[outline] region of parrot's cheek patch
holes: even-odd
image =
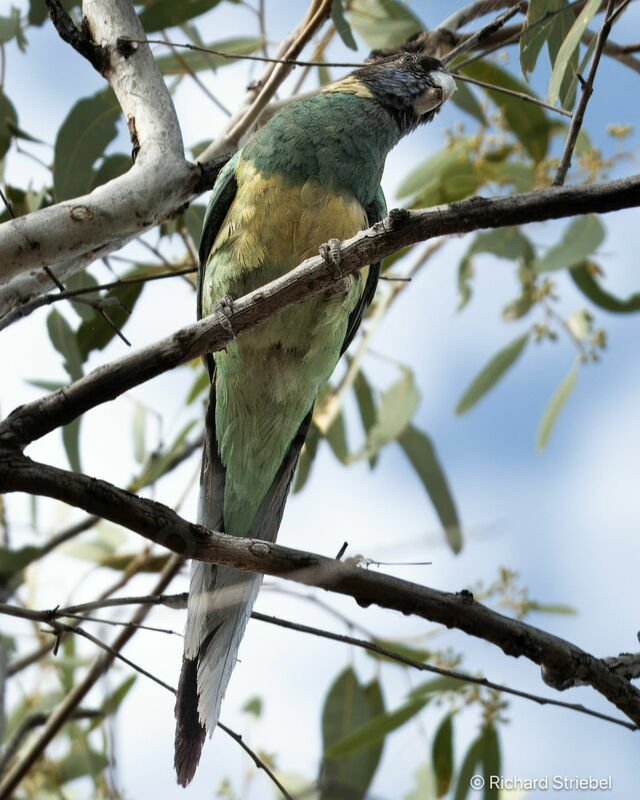
[[[440,87],[431,87],[421,94],[412,104],[414,113],[418,116],[420,116],[432,110],[438,106],[443,102],[444,98],[442,90]]]

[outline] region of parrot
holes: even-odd
[[[227,312],[234,300],[289,272],[305,259],[320,252],[330,267],[339,268],[339,248],[330,247],[383,219],[388,211],[380,184],[387,154],[403,136],[432,119],[455,89],[455,81],[440,61],[423,53],[402,52],[363,64],[345,77],[323,87],[319,93],[292,101],[276,113],[225,165],[216,179],[203,224],[197,292],[198,317]],[[225,349],[204,356],[211,383],[207,410],[197,521],[210,530],[275,542],[298,457],[310,426],[315,399],[352,340],[375,291],[380,269],[379,262],[336,281],[334,286],[301,303],[285,308],[263,324],[232,339]],[[179,784],[186,786],[195,774],[207,732],[213,732],[242,637],[261,584],[262,575],[193,560],[191,570],[182,667],[176,700],[175,767]]]

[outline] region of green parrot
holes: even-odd
[[[336,257],[323,243],[335,239],[347,239],[386,216],[386,206],[380,183],[386,157],[401,137],[431,119],[455,88],[454,80],[438,60],[421,54],[403,53],[366,64],[313,96],[291,102],[276,114],[226,165],[216,181],[205,219],[200,250],[198,317],[217,312],[228,299],[243,295],[279,277],[320,250],[330,264]],[[264,324],[235,338],[226,349],[206,356],[211,381],[197,520],[207,528],[237,536],[275,541],[298,457],[310,424],[315,398],[354,336],[375,291],[380,265],[376,264],[337,282],[335,286],[301,304],[288,307]],[[206,733],[212,734],[244,631],[263,576],[192,561],[183,664],[176,703],[175,767],[179,784],[186,785],[195,773]]]

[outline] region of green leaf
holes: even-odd
[[[185,51],[180,53],[179,59],[174,55],[163,56],[156,59],[157,66],[162,74],[170,74],[181,75],[204,70],[214,70],[233,63],[238,59],[197,51]],[[262,41],[260,37],[241,37],[210,43],[205,47],[236,56],[250,55],[261,47]],[[170,1],[175,4],[175,0]]]
[[[547,153],[551,129],[549,121],[540,107],[531,103],[523,101],[519,98],[491,90],[487,90],[488,94],[501,111],[509,127],[536,163],[543,159]],[[490,62],[475,62],[463,68],[463,73],[473,78],[535,97],[533,92],[524,84],[516,80],[508,73]]]
[[[20,571],[34,561],[41,557],[43,551],[42,547],[29,545],[16,549],[11,549],[6,547],[0,546],[0,575],[4,575]]]
[[[565,268],[570,268],[582,261],[599,247],[605,237],[605,229],[597,216],[589,214],[577,217],[571,221],[565,230],[560,241],[555,245],[549,248],[543,258],[537,261],[535,266],[538,273],[550,272]]]
[[[131,167],[133,163],[131,156],[123,154],[118,153],[105,156],[100,167],[94,174],[91,188],[93,189],[110,181],[126,173]]]
[[[634,293],[623,300],[605,291],[596,280],[589,264],[586,262],[571,269],[569,274],[575,284],[584,295],[599,308],[615,313],[630,313],[640,311],[640,292]]]
[[[367,721],[359,727],[345,735],[325,750],[325,757],[330,758],[344,757],[383,741],[387,734],[403,725],[421,711],[424,706],[429,702],[430,698],[427,696],[410,700],[394,710],[385,712]]]
[[[456,407],[456,414],[464,413],[477,403],[480,398],[484,396],[513,364],[522,352],[529,338],[529,333],[527,332],[516,339],[496,353],[466,389]]]
[[[451,784],[453,772],[453,716],[450,712],[442,720],[437,730],[433,741],[432,750],[432,760],[436,781],[436,794],[438,798],[444,797],[447,793]]]
[[[21,25],[20,10],[12,6],[11,11],[11,15],[6,17],[0,17],[0,43],[6,43],[16,37],[19,48],[24,51],[25,40],[22,32]]]
[[[101,711],[105,717],[114,714],[119,708],[136,681],[137,675],[133,674],[124,679],[104,700],[101,706]],[[100,724],[101,720],[98,720],[96,724]]]
[[[261,696],[254,696],[246,701],[242,708],[244,712],[253,715],[257,720],[261,715],[263,702]]]
[[[300,454],[294,480],[293,493],[295,494],[301,490],[307,482],[310,472],[312,464],[315,458],[320,437],[320,431],[317,425],[312,422]]]
[[[325,435],[328,442],[336,458],[343,464],[349,463],[349,455],[343,414],[340,410],[336,415],[333,420]]]
[[[209,390],[211,383],[208,371],[203,367],[199,367],[186,399],[187,405],[193,403],[197,397],[199,397],[204,392]]]
[[[94,350],[102,350],[116,335],[116,330],[96,311],[93,316],[82,322],[77,332],[77,339],[83,361],[87,359],[88,355]],[[144,287],[144,282],[134,284],[128,284],[111,289],[102,295],[102,299],[115,299],[119,304],[108,307],[106,312],[115,327],[120,330],[124,327]],[[136,270],[125,274],[122,278],[135,277]]]
[[[28,20],[29,24],[38,26],[48,19],[48,11],[44,0],[30,0],[30,6]],[[72,8],[80,6],[80,0],[61,0],[62,7],[68,12],[70,12]]]
[[[458,691],[466,685],[466,681],[457,679],[446,675],[434,678],[424,682],[414,687],[409,693],[409,699],[419,699],[426,696],[429,697],[435,693],[441,693],[447,691]]]
[[[335,28],[344,44],[349,48],[355,51],[358,49],[350,27],[344,15],[342,0],[333,0],[331,11],[331,15]]]
[[[460,551],[462,544],[462,535],[455,502],[451,494],[446,477],[443,471],[430,438],[423,432],[409,424],[397,439],[399,443],[407,456],[423,484],[429,496],[444,529],[447,540],[452,549],[456,553]]]
[[[519,53],[522,72],[525,76],[534,69],[540,50],[549,37],[551,31],[557,23],[557,16],[531,28],[533,24],[537,22],[548,13],[555,10],[560,0],[530,0],[527,11],[526,26],[520,39]]]
[[[196,420],[192,420],[185,425],[179,432],[172,444],[165,450],[159,453],[153,453],[150,457],[145,467],[140,475],[132,481],[128,488],[130,491],[135,493],[145,486],[152,484],[164,474],[185,446],[185,441],[187,435],[196,423]]]
[[[0,160],[4,157],[10,146],[13,133],[13,126],[17,125],[17,115],[14,106],[7,96],[0,90]]]
[[[432,768],[429,763],[422,763],[414,773],[415,784],[413,789],[403,797],[403,800],[432,800],[435,796],[435,782]]]
[[[97,286],[98,282],[92,275],[85,270],[81,272],[77,273],[69,278],[65,282],[67,290],[91,289]],[[95,315],[95,311],[91,306],[78,302],[72,300],[71,303],[74,310],[83,320],[88,320],[93,319]],[[86,296],[93,298],[98,296],[98,292],[94,292]]]
[[[534,249],[527,237],[523,235],[518,227],[506,227],[476,234],[469,247],[460,262],[458,270],[458,286],[461,298],[458,308],[459,311],[466,305],[471,296],[470,278],[472,274],[472,262],[475,255],[482,253],[491,253],[499,257],[507,259],[517,259],[520,263],[529,264],[534,260]]]
[[[82,472],[80,457],[80,448],[79,437],[81,417],[79,417],[62,427],[62,436],[65,452],[72,471],[78,473]]]
[[[476,774],[477,766],[482,763],[483,750],[482,745],[481,738],[477,737],[470,746],[464,758],[458,774],[455,793],[454,800],[465,800],[471,788],[471,778]]]
[[[83,361],[80,352],[77,335],[66,320],[56,309],[52,309],[47,318],[47,327],[50,339],[54,347],[65,359],[63,365],[72,380],[76,380],[83,376],[82,365]]]
[[[547,613],[569,615],[573,615],[577,614],[577,610],[573,607],[565,604],[543,603],[540,603],[536,601],[529,601],[527,604],[527,610],[536,611],[542,613]]]
[[[542,451],[546,445],[549,437],[558,415],[570,394],[575,384],[579,366],[576,361],[553,395],[545,410],[541,421],[536,440],[536,444],[538,451]]]
[[[47,777],[56,787],[84,776],[96,776],[109,765],[109,760],[102,754],[92,749],[88,743],[85,737],[73,741],[71,750],[67,755],[57,761],[48,761],[46,773]]]
[[[382,394],[375,421],[368,433],[364,448],[349,458],[350,462],[364,458],[369,458],[380,450],[385,444],[398,438],[410,422],[419,401],[419,394],[410,370],[403,367],[403,376]]]
[[[325,701],[322,717],[322,735],[325,754],[321,768],[319,783],[321,791],[319,800],[357,800],[364,797],[380,759],[383,743],[379,741],[364,745],[355,752],[342,756],[331,757],[329,752],[333,746],[369,720],[378,716],[385,710],[378,680],[366,686],[361,686],[353,669],[349,668],[340,674],[331,687]]]
[[[177,2],[173,0],[157,0],[147,6],[140,15],[140,20],[146,32],[152,32],[182,24],[208,11],[217,5],[221,0],[181,0]]]
[[[28,384],[51,392],[56,391],[64,386],[68,384],[64,382],[33,379],[33,380],[24,381]]]
[[[588,0],[573,24],[568,34],[564,39],[556,57],[550,79],[548,93],[550,103],[555,103],[560,93],[562,83],[571,57],[576,51],[579,46],[581,38],[591,19],[601,6],[601,0]]]
[[[369,47],[373,49],[397,47],[402,44],[414,34],[420,32],[424,29],[423,23],[410,11],[406,5],[395,0],[353,0],[350,5],[349,10],[351,25],[364,40]]]
[[[376,416],[376,409],[372,389],[361,369],[359,370],[354,380],[353,387],[357,402],[365,434],[368,435],[375,422]],[[377,461],[377,455],[372,455],[369,459],[369,464],[372,469]]]
[[[142,404],[135,402],[133,421],[133,447],[134,457],[137,463],[142,464],[146,457],[146,446],[145,439],[147,410]]]
[[[484,792],[484,800],[497,800],[500,794],[500,789],[496,786],[491,786],[491,777],[500,775],[500,750],[497,732],[493,724],[488,724],[483,730],[480,736],[480,747],[483,769],[483,776],[485,781]]]
[[[570,30],[576,18],[573,9],[569,8],[567,0],[553,0],[552,5],[557,10],[564,7],[563,11],[556,17],[555,22],[550,31],[547,42],[550,65],[553,69],[559,54],[560,49]],[[577,80],[579,48],[576,48],[569,58],[567,68],[561,84],[560,93],[560,100],[563,107],[570,109],[575,101],[575,97],[577,86]],[[595,37],[587,49],[591,51],[595,45]]]
[[[469,86],[461,81],[456,82],[456,91],[451,98],[452,102],[459,108],[476,119],[482,125],[486,125],[487,121],[482,107],[475,94],[469,87]]]
[[[54,152],[54,185],[57,201],[78,197],[90,192],[95,180],[93,165],[104,153],[106,147],[117,135],[116,123],[120,116],[121,108],[112,89],[106,89],[90,97],[84,98],[75,104],[62,124],[57,134]]]
[[[440,184],[442,171],[450,164],[455,164],[456,162],[468,160],[471,143],[470,138],[461,138],[437,152],[413,168],[396,189],[396,197],[403,198],[418,192],[422,193]]]
[[[372,641],[381,647],[418,662],[423,662],[431,657],[432,651],[407,645],[401,641],[386,639],[376,638]],[[366,651],[369,656],[376,659],[403,666],[401,662],[396,661],[384,655],[371,651]]]

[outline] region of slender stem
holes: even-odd
[[[116,657],[110,652],[106,652],[95,661],[87,674],[66,696],[50,716],[41,733],[24,751],[22,755],[4,777],[0,785],[0,800],[9,800],[18,786],[29,771],[42,755],[46,747],[66,722],[101,676],[109,669]],[[152,593],[161,595],[183,564],[183,557],[174,556],[164,569]],[[111,646],[112,651],[119,652],[135,633],[135,629],[126,628],[118,635]],[[150,609],[151,605],[145,605],[138,608],[130,620],[136,624],[143,621]]]
[[[540,106],[554,112],[571,118],[572,114],[568,111],[545,102],[531,95],[491,84],[459,73],[460,72],[456,71],[451,73],[456,79],[476,85],[489,90],[494,91],[516,97],[521,100],[527,102]]]
[[[563,151],[552,185],[557,186],[563,186],[569,168],[579,133],[581,129],[587,105],[593,91],[593,85],[604,46],[612,25],[615,0],[608,0],[605,18],[598,35],[587,78],[583,84],[581,92],[565,143]],[[627,5],[625,1],[615,15]]]

